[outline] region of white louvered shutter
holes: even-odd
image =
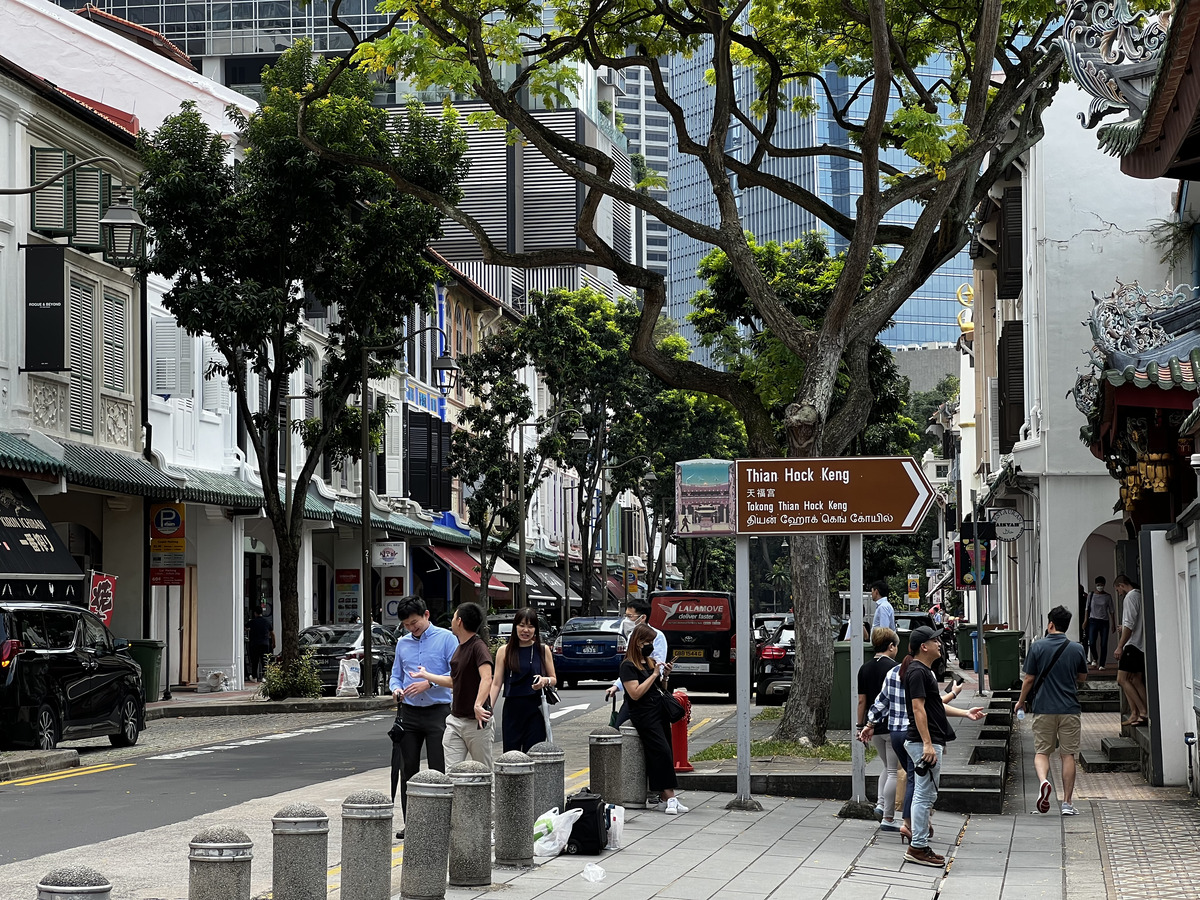
[[[70,357],[69,424],[72,431],[87,434],[94,434],[95,404],[94,368],[95,364],[95,289],[93,285],[72,279],[70,283]]]
[[[385,446],[386,466],[386,483],[383,488],[387,496],[403,496],[403,454],[402,431],[402,418],[400,414],[388,413],[386,420]]]
[[[231,408],[231,394],[226,375],[210,371],[213,365],[224,365],[225,361],[212,338],[206,337],[202,339],[202,373],[203,377],[202,396],[202,408],[207,411],[216,413]]]
[[[151,393],[157,395],[172,396],[177,394],[179,389],[179,352],[178,329],[173,319],[167,318],[153,318],[151,324]]]
[[[127,375],[128,367],[127,311],[128,300],[125,296],[105,291],[103,305],[103,365],[104,387],[109,390],[125,393],[128,389]]]
[[[194,349],[195,340],[183,329],[177,327],[177,332],[179,368],[179,386],[176,395],[177,397],[190,399],[194,397],[195,391],[194,382],[195,378]]]

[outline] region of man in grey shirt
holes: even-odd
[[[1106,591],[1106,580],[1102,575],[1095,578],[1095,589],[1088,595],[1086,604],[1087,628],[1087,643],[1091,650],[1094,662],[1101,671],[1107,664],[1109,635],[1116,632],[1116,622],[1115,607],[1112,596]]]
[[[1114,582],[1117,592],[1122,599],[1123,605],[1120,639],[1114,654],[1118,661],[1118,682],[1125,694],[1130,710],[1130,718],[1121,724],[1137,727],[1148,723],[1148,703],[1145,682],[1145,650],[1143,628],[1143,601],[1138,585],[1125,575],[1120,575]]]

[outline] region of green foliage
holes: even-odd
[[[826,760],[840,762],[849,762],[852,757],[852,749],[849,743],[830,742],[817,746],[802,742],[770,739],[751,741],[751,757],[783,757]],[[692,762],[732,759],[737,758],[737,746],[735,740],[721,740],[690,757]],[[870,762],[876,755],[872,746],[865,749],[866,761]],[[774,718],[782,716],[782,708],[777,716],[761,715],[757,718]]]
[[[279,658],[273,659],[264,666],[263,684],[260,689],[261,694],[271,700],[279,700],[291,697],[312,698],[320,697],[323,689],[319,673],[311,652],[306,652],[290,662]]]

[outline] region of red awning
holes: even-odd
[[[609,591],[614,599],[621,600],[625,598],[625,589],[619,576],[609,576],[607,583]]]
[[[428,548],[440,559],[452,568],[456,573],[465,578],[477,589],[481,587],[481,565],[465,550],[455,548],[439,546],[432,546]],[[489,594],[509,594],[509,589],[493,575],[489,580],[488,589]]]

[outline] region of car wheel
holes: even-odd
[[[120,732],[109,736],[111,744],[116,747],[125,747],[134,746],[137,742],[140,734],[138,705],[133,695],[128,695],[123,700],[120,706]]]
[[[38,749],[47,751],[56,749],[60,736],[58,717],[53,709],[48,705],[43,704],[38,710],[35,722],[35,741]]]

